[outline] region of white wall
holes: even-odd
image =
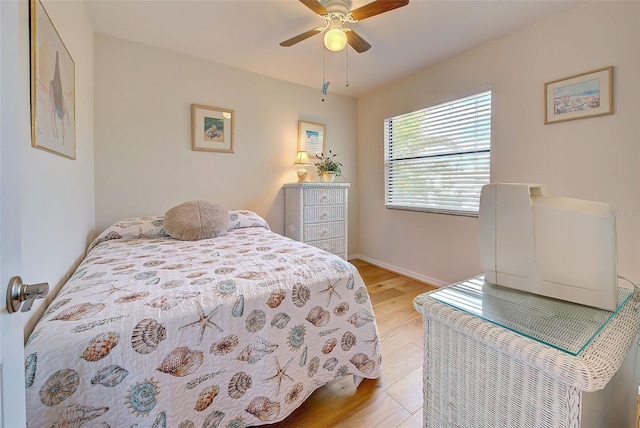
[[[293,166],[297,148],[298,119],[326,124],[326,149],[334,150],[344,165],[345,179],[352,183],[351,194],[357,194],[356,139],[357,101],[353,98],[330,93],[322,103],[320,90],[281,81],[166,50],[95,34],[95,58],[96,224],[99,231],[124,218],[145,215],[161,215],[173,206],[188,200],[203,199],[218,203],[230,209],[249,209],[263,216],[275,232],[284,233],[284,195],[281,187],[285,182],[297,181],[297,167]],[[192,103],[235,110],[235,153],[191,151],[191,118],[190,107]],[[353,197],[350,204],[350,241],[356,242],[357,203]],[[309,177],[319,182],[314,166],[309,166]]]
[[[438,284],[449,283],[480,273],[477,219],[416,212],[389,210],[384,207],[383,147],[383,118],[435,104],[475,89],[492,85],[492,129],[491,180],[495,182],[523,182],[546,183],[553,194],[610,203],[617,213],[628,213],[617,219],[620,274],[640,280],[640,169],[637,164],[640,157],[640,83],[640,2],[605,2],[591,3],[492,42],[385,87],[358,99],[359,233],[359,252],[364,258]],[[543,90],[545,82],[610,65],[614,66],[614,115],[544,125],[543,106]]]
[[[75,63],[76,160],[71,160],[31,147],[30,141],[22,141],[22,192],[21,205],[22,253],[22,269],[20,274],[25,282],[49,282],[51,289],[47,304],[73,271],[83,256],[95,227],[93,117],[93,31],[82,2],[62,1],[43,1],[44,6]],[[29,98],[29,49],[25,48],[23,62],[25,71],[20,82],[22,96]],[[33,307],[39,308],[28,313],[25,331],[30,332],[46,305],[39,302]],[[29,35],[28,16],[28,2],[21,2],[21,19],[24,36],[28,46]],[[26,122],[20,126],[30,128],[28,111],[22,116]]]

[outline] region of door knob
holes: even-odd
[[[22,305],[21,312],[26,312],[30,310],[36,298],[43,298],[48,294],[49,288],[49,283],[30,284],[24,284],[19,276],[13,276],[10,281],[7,290],[6,300],[7,310],[10,314],[18,311]]]

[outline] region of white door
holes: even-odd
[[[20,187],[21,183],[21,145],[29,143],[30,136],[29,129],[21,129],[20,123],[24,123],[24,116],[29,114],[29,93],[18,86],[20,67],[21,42],[19,11],[20,2],[0,0],[0,297],[3,301],[0,305],[0,386],[0,400],[1,404],[0,426],[7,428],[18,428],[25,427],[26,423],[24,388],[24,340],[23,333],[25,317],[20,313],[9,315],[6,309],[5,299],[7,286],[10,278],[15,275],[20,275],[21,263],[21,229],[20,225],[21,211]]]

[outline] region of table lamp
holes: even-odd
[[[298,180],[299,184],[307,181],[307,171],[305,167],[310,164],[307,152],[305,151],[298,151],[294,165],[299,165],[299,169],[297,170]]]

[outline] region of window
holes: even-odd
[[[448,214],[478,216],[480,191],[483,184],[489,184],[491,128],[491,90],[405,114],[385,119],[384,123],[385,141],[385,206],[389,208],[435,212]]]

